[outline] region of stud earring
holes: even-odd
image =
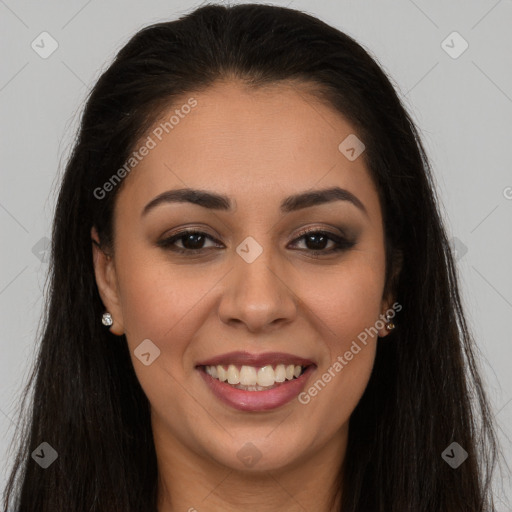
[[[111,314],[107,312],[105,312],[102,316],[102,324],[105,326],[112,326],[113,322],[113,320]]]
[[[386,326],[385,324],[386,329],[390,331],[396,328],[395,324],[391,321],[392,317],[387,314],[386,313],[385,319],[386,317]]]

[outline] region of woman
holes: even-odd
[[[24,511],[278,511],[492,511],[490,485],[496,450],[490,412],[476,368],[472,343],[462,311],[453,259],[437,206],[432,176],[418,133],[381,68],[352,38],[312,17],[290,9],[257,5],[224,6],[206,5],[177,21],[156,24],[140,31],[125,46],[91,92],[61,188],[54,222],[50,298],[39,357],[33,375],[34,395],[30,417],[7,489],[5,506]]]

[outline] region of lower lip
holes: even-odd
[[[204,371],[204,369],[199,368],[199,372],[215,396],[228,405],[236,409],[244,411],[265,411],[274,409],[282,406],[294,399],[301,393],[309,376],[315,369],[315,365],[309,365],[301,376],[290,381],[286,381],[278,386],[272,389],[264,391],[246,391],[235,388],[228,384],[213,378]]]

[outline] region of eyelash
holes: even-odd
[[[316,229],[309,229],[300,232],[294,242],[306,237],[308,235],[315,234],[325,236],[336,243],[336,247],[326,250],[310,250],[306,249],[301,251],[309,252],[312,255],[317,257],[347,250],[354,246],[355,242],[347,240],[330,232]],[[157,242],[157,246],[182,254],[186,253],[193,254],[197,254],[200,252],[211,248],[191,249],[180,248],[175,246],[174,245],[176,241],[190,235],[203,235],[214,242],[219,243],[217,240],[205,233],[194,229],[184,230],[170,237]]]

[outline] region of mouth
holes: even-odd
[[[242,411],[263,411],[277,408],[289,402],[301,392],[309,376],[317,366],[312,361],[287,354],[269,354],[253,355],[242,352],[237,352],[218,357],[195,366],[214,395],[224,403]]]

